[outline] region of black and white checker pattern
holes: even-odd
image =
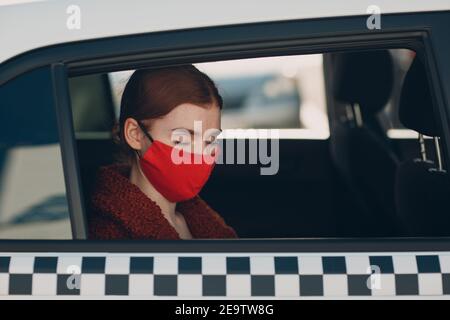
[[[366,255],[360,254],[337,255],[301,254],[208,254],[186,255],[163,254],[157,255],[134,255],[112,254],[103,255],[45,254],[0,254],[0,296],[10,295],[41,296],[78,296],[91,297],[108,296],[201,298],[199,297],[248,298],[276,297],[283,298],[308,297],[385,296],[431,296],[450,295],[450,254],[428,254],[399,253]]]

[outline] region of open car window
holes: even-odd
[[[439,138],[429,138],[403,123],[399,116],[405,78],[416,56],[415,51],[404,49],[390,49],[287,56],[195,63],[196,67],[212,78],[223,98],[221,145],[224,157],[199,195],[232,226],[240,238],[377,237],[407,237],[419,235],[445,235],[442,231],[411,229],[409,224],[421,219],[406,209],[399,199],[406,191],[400,186],[398,170],[404,163],[421,157],[421,147],[427,146],[430,169],[444,170],[445,162]],[[70,79],[70,90],[84,195],[87,204],[94,191],[97,168],[116,162],[117,147],[112,141],[111,128],[119,119],[121,98],[126,84],[135,69],[104,74],[92,74]],[[404,134],[393,138],[392,129],[413,134],[414,140]],[[435,113],[431,97],[425,108],[431,114]],[[412,106],[405,111],[415,117],[416,109]],[[248,161],[256,151],[257,162]],[[425,137],[423,145],[418,142],[419,135]],[[410,178],[419,184],[412,172]],[[423,75],[421,81],[427,83],[428,79]]]

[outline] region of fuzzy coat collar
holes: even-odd
[[[116,164],[99,168],[91,203],[92,210],[89,219],[89,238],[94,239],[145,239],[176,240],[180,238],[177,232],[163,215],[158,204],[149,198],[135,185],[130,182],[129,177],[130,167]],[[178,203],[177,209],[184,217],[193,238],[236,238],[237,236],[234,230],[226,224],[224,220],[198,196],[190,200]]]

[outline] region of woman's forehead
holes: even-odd
[[[173,129],[181,127],[190,130],[198,129],[200,125],[203,129],[214,128],[220,129],[220,109],[212,105],[206,107],[188,103],[180,105],[176,107],[169,113],[161,119],[162,124],[170,127]]]

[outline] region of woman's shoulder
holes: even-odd
[[[237,235],[234,229],[227,224],[222,216],[213,209],[200,197],[198,195],[192,199],[178,203],[177,206],[177,210],[182,213],[191,232],[195,238],[237,238]]]

